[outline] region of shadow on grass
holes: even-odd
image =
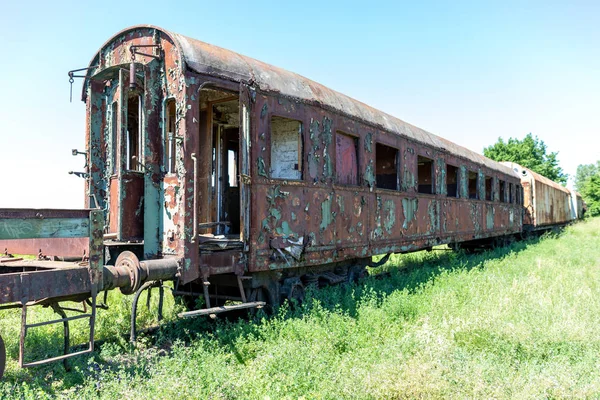
[[[144,346],[154,347],[154,354],[169,354],[175,342],[187,345],[200,338],[209,338],[211,346],[221,347],[232,353],[241,364],[248,359],[248,354],[242,354],[237,347],[240,338],[263,339],[265,334],[263,327],[275,318],[279,320],[301,319],[311,315],[317,307],[332,312],[339,312],[357,319],[359,308],[366,300],[375,298],[381,301],[395,291],[414,291],[433,280],[446,271],[466,271],[481,267],[484,261],[502,258],[509,254],[522,251],[540,241],[540,236],[523,241],[515,242],[510,246],[473,254],[461,252],[435,250],[430,252],[423,251],[395,257],[382,267],[371,269],[368,276],[357,283],[324,288],[308,292],[304,304],[295,306],[286,303],[274,316],[269,317],[261,310],[251,318],[231,322],[220,318],[216,321],[200,318],[174,321],[163,323],[155,334],[141,337]],[[106,344],[107,348],[116,347],[115,351],[94,353],[91,357],[81,357],[71,360],[72,371],[67,373],[59,362],[27,371],[19,370],[3,378],[15,385],[28,381],[50,395],[55,394],[56,386],[52,381],[60,379],[63,383],[59,390],[68,390],[82,384],[87,380],[99,380],[101,375],[114,376],[135,376],[141,378],[149,377],[151,369],[147,367],[143,351],[136,351],[134,346],[121,344],[109,339]],[[62,335],[57,338],[36,337],[35,342],[45,347],[60,348]],[[406,310],[409,319],[411,311]]]

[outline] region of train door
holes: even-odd
[[[129,89],[129,79],[127,74],[120,68],[118,81],[110,107],[107,107],[107,121],[111,121],[110,126],[114,148],[114,169],[109,181],[109,231],[106,237],[120,241],[139,241],[143,239],[144,204],[143,137],[143,83],[139,78],[135,88]]]
[[[201,131],[201,144],[200,177],[206,171],[208,178],[206,183],[200,187],[199,199],[204,199],[199,206],[200,219],[199,223],[201,242],[216,239],[226,242],[233,242],[221,247],[224,249],[240,241],[241,224],[240,203],[240,105],[238,93],[233,93],[216,89],[204,89],[201,96],[201,119],[207,122]]]

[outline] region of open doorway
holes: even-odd
[[[210,165],[207,171],[209,175],[207,185],[199,191],[206,190],[206,196],[201,194],[200,198],[207,199],[206,203],[198,205],[201,209],[200,232],[207,236],[217,237],[228,240],[240,240],[240,190],[239,173],[240,115],[239,96],[235,93],[217,90],[209,89],[203,91],[201,98],[201,116],[207,123],[205,131],[200,133],[205,136],[200,141],[210,148]]]

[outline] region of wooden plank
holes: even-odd
[[[64,238],[89,237],[89,220],[87,216],[84,218],[0,218],[0,240],[5,239],[22,239],[45,238]]]
[[[266,305],[266,303],[262,301],[257,301],[253,302],[250,302],[234,305],[215,307],[181,313],[177,315],[181,318],[188,318],[198,316],[216,314],[224,312],[243,309],[254,308],[260,308]]]

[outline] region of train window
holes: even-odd
[[[113,102],[111,110],[111,136],[112,134],[111,141],[112,139],[111,156],[110,160],[111,162],[111,169],[113,175],[117,173],[116,163],[117,164],[119,158],[117,157],[118,145],[117,147],[118,141],[118,113],[119,111],[118,102]]]
[[[459,197],[458,184],[459,181],[458,176],[458,168],[452,165],[446,165],[447,172],[446,170],[446,177],[447,197]]]
[[[140,136],[142,131],[141,116],[142,118],[141,105],[141,99],[139,95],[131,92],[128,97],[127,112],[127,167],[128,170],[141,171],[142,149]]]
[[[336,134],[336,171],[337,183],[349,185],[358,185],[358,138],[348,135],[338,131]]]
[[[270,172],[272,178],[298,180],[302,179],[302,123],[299,121],[276,116],[271,117],[271,165]]]
[[[510,203],[514,203],[513,192],[513,183],[509,183],[509,193],[508,191],[509,198],[508,202]]]
[[[434,171],[433,164],[433,160],[422,156],[418,156],[418,172],[417,176],[418,190],[419,193],[425,193],[430,194],[434,193],[433,178]]]
[[[505,188],[506,182],[503,180],[499,180],[499,200],[500,202],[504,202],[506,201],[505,197],[505,193],[506,189]]]
[[[494,200],[493,199],[493,181],[492,177],[486,176],[485,179],[485,200],[490,201]]]
[[[375,158],[376,176],[376,186],[379,188],[397,190],[398,188],[398,150],[394,148],[381,144],[377,143],[376,146]]]
[[[468,171],[468,188],[469,198],[472,199],[479,199],[477,187],[478,188],[477,180],[478,182],[478,176],[477,172],[472,171]]]
[[[167,173],[175,173],[175,138],[176,132],[175,128],[176,122],[176,104],[175,99],[168,99],[165,108],[166,109],[165,118],[165,142],[164,146],[165,154],[165,169]]]

